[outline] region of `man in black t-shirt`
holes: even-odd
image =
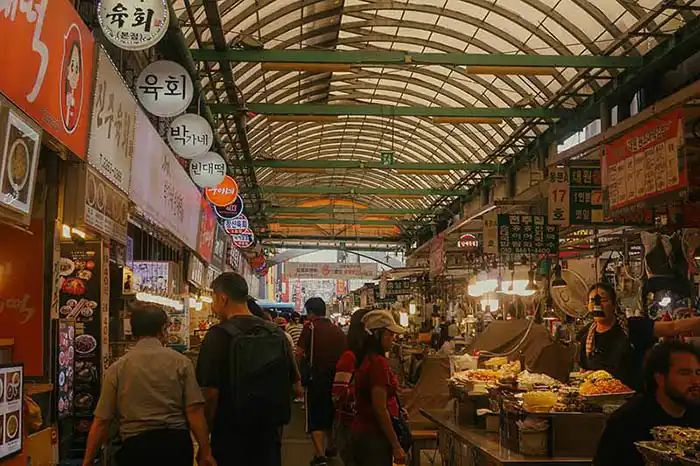
[[[219,275],[212,284],[213,292],[212,309],[223,323],[210,328],[201,346],[196,369],[197,379],[204,395],[206,414],[210,429],[213,455],[219,466],[281,466],[281,425],[266,424],[264,419],[234,419],[234,389],[230,375],[230,350],[233,336],[222,326],[225,322],[235,320],[235,326],[244,334],[261,325],[262,319],[251,314],[247,301],[248,297],[248,287],[244,278],[236,273],[229,272]],[[284,332],[280,329],[276,329],[281,340],[288,346],[289,362],[289,375],[292,385],[299,380],[293,351]]]
[[[644,369],[646,389],[646,393],[632,400],[611,415],[607,422],[605,430],[600,440],[594,462],[594,466],[644,466],[644,461],[633,443],[652,439],[651,428],[659,426],[676,426],[700,428],[700,354],[697,348],[689,344],[677,342],[667,342],[655,346],[649,355]]]

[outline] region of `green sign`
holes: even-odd
[[[393,165],[394,163],[394,152],[392,151],[383,151],[385,152],[381,152],[381,161],[382,165]]]
[[[559,246],[559,226],[548,224],[547,216],[539,215],[498,215],[498,245],[500,253],[511,254],[554,254],[558,252]]]
[[[583,225],[600,224],[604,223],[602,188],[601,185],[601,169],[599,165],[590,166],[571,167],[569,179],[570,183],[570,224],[575,225]]]

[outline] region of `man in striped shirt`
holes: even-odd
[[[295,313],[291,315],[290,322],[286,327],[286,331],[291,337],[294,343],[295,349],[303,329],[303,325],[301,325],[300,320],[298,314]]]

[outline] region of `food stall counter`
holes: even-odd
[[[464,427],[457,424],[452,420],[450,414],[444,411],[422,410],[420,412],[439,427],[439,442],[443,459],[443,464],[497,464],[513,466],[528,465],[565,465],[569,466],[578,465],[591,465],[592,458],[553,456],[549,457],[524,455],[513,451],[501,445],[498,433],[489,433],[482,429],[472,426]],[[442,446],[453,443],[446,456]],[[462,457],[468,454],[474,461]],[[441,438],[444,434],[452,439]]]

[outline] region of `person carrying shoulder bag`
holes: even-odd
[[[352,454],[356,466],[389,466],[406,463],[406,450],[411,446],[411,433],[398,397],[399,386],[397,377],[391,369],[386,355],[390,350],[397,334],[403,334],[406,330],[397,324],[389,311],[378,310],[367,313],[362,319],[367,333],[358,358],[354,379],[355,387],[355,404],[356,414],[353,424]]]

